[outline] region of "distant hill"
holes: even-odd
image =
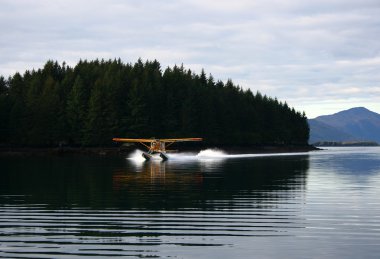
[[[328,141],[344,142],[345,141],[374,141],[380,143],[380,114],[371,111],[363,107],[357,107],[330,115],[325,115],[309,120],[310,132],[310,136],[309,143]]]
[[[353,136],[336,128],[324,123],[314,119],[310,119],[309,122],[310,132],[310,136],[309,143],[313,143],[327,141],[341,142],[344,141],[353,141],[357,139]]]

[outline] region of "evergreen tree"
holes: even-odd
[[[112,144],[111,138],[116,136],[137,137],[180,137],[197,136],[205,138],[205,144],[220,145],[260,145],[307,144],[309,136],[309,129],[306,116],[274,98],[269,97],[258,92],[254,94],[249,90],[245,91],[230,80],[225,83],[215,80],[210,74],[208,78],[204,70],[197,74],[185,69],[183,65],[162,70],[157,60],[144,62],[140,59],[134,64],[125,64],[118,60],[96,60],[92,61],[82,60],[73,68],[49,60],[41,70],[26,71],[23,76],[18,73],[6,80],[0,76],[0,144],[43,146],[55,146],[65,141],[71,145],[104,146]]]
[[[69,142],[76,144],[84,144],[84,131],[86,119],[87,111],[87,103],[84,83],[80,76],[78,75],[75,80],[75,82],[69,95],[67,100],[66,111],[66,117],[67,121]]]
[[[91,96],[89,100],[89,105],[88,112],[86,120],[84,142],[86,145],[95,146],[106,145],[111,142],[111,138],[107,138],[109,129],[108,126],[107,121],[108,107],[106,106],[105,99],[106,95],[102,80],[98,80],[95,84],[94,88],[91,93]]]
[[[7,84],[6,79],[5,81],[4,77],[0,76],[0,145],[4,143],[6,143],[9,138],[9,133],[10,135],[9,128],[9,116],[11,109],[11,103],[8,91],[9,90]]]
[[[127,107],[128,111],[128,118],[126,122],[128,126],[128,132],[132,137],[145,136],[146,130],[150,125],[148,125],[148,118],[146,112],[146,104],[140,91],[138,86],[139,84],[136,79],[132,84],[130,91],[128,95]]]
[[[8,90],[7,83],[4,77],[2,76],[0,76],[0,96],[7,95],[8,93],[7,94]]]

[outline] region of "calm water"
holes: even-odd
[[[380,250],[380,148],[336,148],[312,153],[275,156],[239,155],[228,155],[210,151],[203,152],[199,155],[181,154],[173,156],[166,162],[155,161],[141,162],[137,153],[131,158],[74,156],[54,157],[0,158],[0,258],[74,258],[119,257],[224,258],[379,258]]]

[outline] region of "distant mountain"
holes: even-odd
[[[309,122],[310,132],[310,136],[309,143],[313,143],[327,141],[343,142],[344,141],[353,141],[357,140],[355,137],[334,127],[330,126],[329,125],[314,119],[310,119]]]
[[[310,132],[310,138],[309,143],[313,143],[323,141],[335,141],[339,142],[346,141],[375,141],[380,143],[380,114],[371,111],[363,107],[357,107],[330,115],[325,115],[309,120]]]

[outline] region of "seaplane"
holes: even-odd
[[[177,142],[201,141],[204,139],[200,138],[184,138],[162,139],[155,139],[157,138],[145,139],[123,138],[113,138],[113,141],[117,142],[128,143],[139,143],[146,147],[148,150],[147,152],[143,152],[142,156],[147,160],[150,160],[153,156],[155,154],[159,154],[160,157],[164,160],[168,160],[168,156],[167,153],[172,152],[176,152],[176,150],[167,150],[166,147],[168,147],[173,144]]]

